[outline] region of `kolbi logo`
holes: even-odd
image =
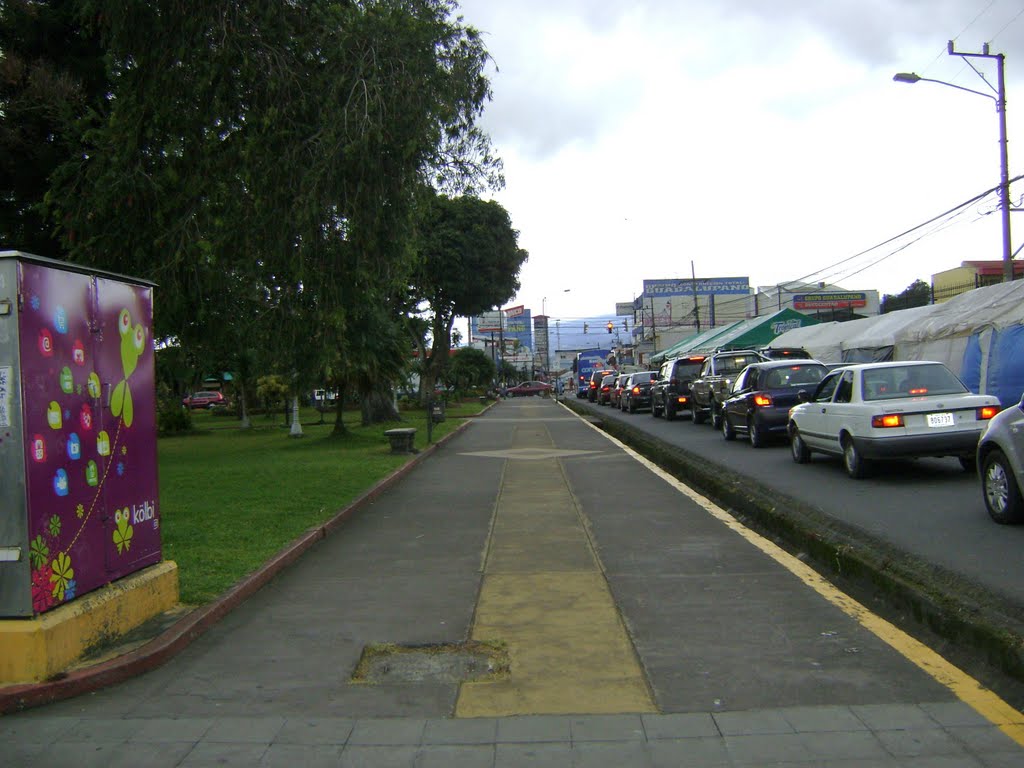
[[[133,504],[131,507],[131,521],[133,525],[137,525],[143,522],[153,520],[156,515],[155,501],[147,500],[138,505]]]

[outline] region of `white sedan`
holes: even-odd
[[[788,427],[792,457],[797,463],[808,463],[813,451],[842,457],[846,471],[853,478],[863,478],[873,460],[925,457],[957,456],[965,470],[974,471],[976,446],[987,423],[1001,408],[995,396],[972,394],[956,376],[940,362],[902,361],[851,365],[832,370],[810,396],[802,393],[804,401],[790,409]]]

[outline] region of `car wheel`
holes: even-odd
[[[692,409],[692,420],[694,424],[703,424],[706,418],[706,414],[698,406],[694,405]]]
[[[652,418],[656,418],[659,416],[659,412],[658,408],[654,405],[652,400],[652,403],[651,412]]]
[[[673,421],[676,417],[676,413],[674,409],[666,402],[665,409],[665,417],[667,421]]]
[[[763,430],[760,426],[755,416],[751,416],[748,422],[748,434],[751,446],[755,448],[761,448],[765,446],[767,438]]]
[[[637,408],[635,400],[630,399],[628,406],[628,411],[630,414],[634,414],[637,412]]]
[[[716,406],[716,403],[712,400],[710,408],[710,421],[712,428],[716,430],[721,428],[722,422],[722,413],[720,407]]]
[[[853,439],[846,435],[842,440],[843,460],[844,467],[849,477],[856,479],[861,479],[865,477],[867,473],[867,463],[857,449]]]
[[[983,496],[988,513],[995,522],[1001,524],[1012,524],[1024,521],[1024,503],[1011,466],[1003,453],[994,449],[983,461],[981,477]]]
[[[798,430],[795,425],[790,427],[790,444],[793,461],[799,464],[805,464],[809,462],[811,457],[811,452],[800,435]]]
[[[723,436],[726,441],[730,441],[735,440],[736,434],[735,430],[728,418],[727,414],[723,412],[721,419],[721,429]]]
[[[973,456],[959,456],[959,462],[963,470],[967,473],[976,474],[977,470],[977,459]]]

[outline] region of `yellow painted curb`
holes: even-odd
[[[116,639],[153,617],[174,607],[179,599],[178,569],[174,561],[165,561],[137,572],[48,612],[30,619],[0,619],[0,685],[39,682],[64,672],[87,650]]]

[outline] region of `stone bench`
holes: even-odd
[[[397,428],[384,431],[385,436],[389,439],[392,453],[409,453],[414,452],[414,441],[416,432],[416,428]]]

